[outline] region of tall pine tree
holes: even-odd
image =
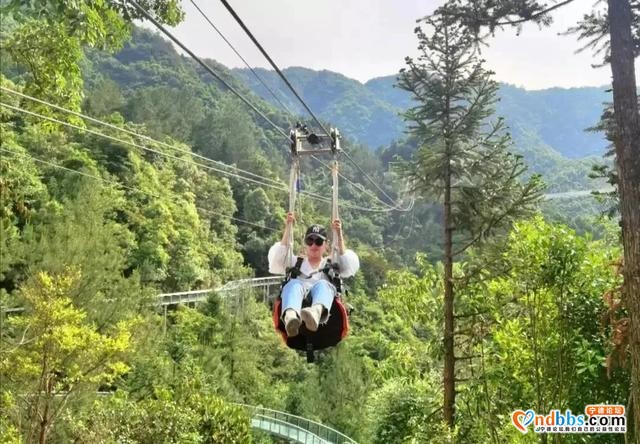
[[[585,48],[593,49],[596,56],[602,56],[602,62],[611,66],[615,131],[612,133],[615,152],[617,180],[624,252],[623,283],[623,300],[630,316],[629,343],[631,359],[632,398],[634,425],[631,429],[636,441],[640,442],[640,407],[640,326],[640,109],[637,98],[637,85],[634,61],[640,54],[640,0],[608,0],[604,2],[596,2],[592,10],[584,16],[570,32],[577,33]],[[442,10],[455,16],[457,20],[467,31],[478,36],[486,30],[492,32],[497,28],[508,26],[520,26],[527,21],[547,26],[552,20],[551,12],[577,0],[565,0],[556,2],[509,0],[497,2],[493,0],[448,0]]]
[[[417,104],[405,113],[410,132],[419,140],[420,145],[412,160],[404,165],[404,173],[413,185],[414,190],[426,197],[438,201],[443,206],[444,283],[444,419],[452,427],[454,423],[455,401],[456,362],[454,336],[454,301],[456,291],[453,274],[453,261],[472,246],[478,246],[508,226],[510,222],[528,213],[541,195],[542,187],[540,180],[535,176],[524,182],[521,177],[525,170],[520,158],[508,152],[511,141],[501,118],[492,121],[498,86],[492,79],[492,73],[483,68],[474,37],[467,33],[446,14],[438,14],[423,19],[415,31],[419,41],[419,55],[417,59],[406,58],[407,67],[400,72],[399,86],[410,92]]]

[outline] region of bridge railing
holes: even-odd
[[[157,304],[162,306],[182,304],[205,301],[210,293],[214,292],[223,294],[241,289],[252,288],[258,288],[264,290],[264,299],[266,299],[270,289],[279,287],[283,278],[282,276],[269,276],[271,277],[253,278],[231,281],[220,287],[215,289],[207,289],[168,293],[159,294],[156,298]]]
[[[206,300],[209,294],[216,292],[223,294],[241,289],[250,288],[258,288],[263,290],[263,299],[269,299],[270,290],[280,287],[283,276],[276,275],[267,277],[257,278],[251,278],[231,281],[220,287],[215,289],[206,289],[167,293],[163,293],[156,296],[155,304],[161,306],[166,306],[191,303],[202,302]],[[9,307],[1,306],[0,311],[3,313],[23,312],[23,307]]]
[[[327,443],[344,444],[357,444],[355,441],[342,433],[332,428],[315,421],[285,412],[270,409],[262,407],[243,404],[237,404],[251,411],[252,417],[269,418],[279,422],[284,422],[309,432]]]
[[[302,444],[332,444],[317,435],[303,428],[289,422],[260,414],[253,414],[251,421],[252,428],[274,435],[285,438],[291,441]]]

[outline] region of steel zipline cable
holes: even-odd
[[[51,117],[8,104],[0,102],[0,106],[22,113],[45,120],[82,131],[120,143],[131,146],[141,150],[147,151],[178,161],[187,163],[207,169],[228,176],[284,191],[287,191],[286,187],[267,183],[247,177],[242,176],[238,174],[216,168],[211,166],[186,159],[145,146],[138,144],[134,142],[125,140],[88,128],[84,128],[80,126]]]
[[[355,183],[341,173],[339,172],[339,176],[348,184],[357,190],[375,199],[385,207],[391,211],[405,212],[412,211],[414,201],[413,197],[409,205],[405,208],[400,208],[399,202],[396,206],[392,206],[387,203],[383,201],[374,193],[369,190],[365,189],[363,185],[358,183]],[[328,169],[331,169],[331,167],[325,163],[316,156],[312,155],[311,157],[319,163]]]
[[[236,12],[226,0],[220,0],[228,11],[267,60],[283,81],[304,107],[314,120],[328,136],[329,133],[304,100],[298,93],[284,74],[276,64]],[[375,180],[370,177],[345,151],[341,151],[347,158],[360,172],[368,181],[390,201],[392,206],[398,207],[400,205],[392,198],[377,184]]]
[[[234,46],[204,12],[194,0],[190,0],[194,7],[224,41],[228,45],[255,77],[268,91],[271,95],[285,111],[292,115],[294,114],[277,96],[274,92],[250,65]],[[309,111],[311,111],[293,88],[290,83],[261,46],[253,37],[253,36],[240,20],[241,25],[249,34],[254,42],[259,46],[263,53],[270,61],[278,73],[292,90],[296,96]],[[339,173],[341,178],[349,183],[357,189],[371,195],[372,193],[358,186],[347,178],[341,173]],[[331,168],[315,156],[311,156],[324,166],[329,169]],[[386,207],[392,207],[388,203],[384,202],[374,195],[377,200]],[[232,14],[236,17],[235,11],[231,10]],[[388,199],[392,201],[394,200],[385,194]]]
[[[225,0],[221,0],[222,3],[228,11],[268,61],[283,81],[304,107],[320,128],[324,131],[325,135],[329,135],[329,132],[305,102],[276,64],[245,24],[228,2]]]
[[[289,136],[279,127],[260,111],[235,89],[220,77],[210,66],[205,63],[143,8],[134,0],[126,0],[137,9],[157,28],[190,56],[204,68],[264,119],[289,141]],[[282,72],[273,61],[230,6],[225,0],[221,0],[223,3],[241,25],[247,34],[249,34],[252,40],[270,62],[294,94],[326,134],[330,134],[286,78]],[[388,196],[384,190],[365,172],[355,162],[345,151],[344,153],[347,157],[359,170],[382,194],[390,200],[394,208],[400,208],[401,205]],[[390,210],[377,210],[351,205],[351,207],[364,211],[373,212],[384,212]],[[322,200],[327,201],[324,197]]]
[[[133,136],[145,141],[173,150],[187,154],[200,159],[235,171],[255,178],[259,180],[268,182],[280,186],[285,185],[280,181],[263,176],[254,173],[223,162],[214,160],[189,150],[181,148],[177,146],[156,140],[150,137],[125,128],[114,125],[79,112],[74,111],[32,96],[1,86],[0,90],[4,91],[35,102],[92,122]]]
[[[277,96],[276,94],[266,83],[250,65],[234,46],[198,5],[194,0],[189,0],[202,16],[239,58],[255,77],[265,88],[284,110],[291,115],[295,115]]]
[[[353,160],[349,154],[345,151],[342,152],[346,157],[358,170],[362,175],[382,193],[393,205],[398,206],[398,203],[393,200],[372,178],[362,169],[358,163]]]
[[[281,128],[272,121],[261,111],[213,70],[210,66],[203,61],[185,45],[170,32],[161,24],[148,12],[143,8],[134,0],[125,0],[133,6],[158,29],[183,50],[201,66],[212,75],[255,112],[259,115],[277,131],[289,141],[289,135]]]
[[[108,139],[112,141],[131,146],[140,150],[148,151],[177,161],[191,164],[197,167],[201,167],[207,170],[216,172],[220,174],[278,190],[284,192],[289,192],[288,188],[280,183],[268,183],[227,171],[208,165],[183,158],[126,140],[121,139],[92,129],[83,127],[48,116],[43,115],[23,108],[0,102],[0,106],[25,114],[55,123],[84,132]],[[368,208],[352,204],[344,204],[344,207],[359,211],[375,213],[393,211],[388,209]],[[304,191],[301,193],[315,200],[326,203],[331,203],[330,199],[315,193]],[[134,132],[91,118],[94,122],[100,122],[111,127],[116,130],[123,131],[135,135],[141,136]],[[183,152],[187,154],[192,154],[187,150],[182,150],[177,147],[166,144],[169,147]],[[162,143],[147,137],[148,140],[154,143]],[[56,105],[55,109],[70,111]],[[272,180],[267,178],[250,173],[263,179]],[[222,163],[222,164],[230,167],[229,165]],[[78,115],[82,114],[73,112]]]

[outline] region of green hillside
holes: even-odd
[[[536,440],[518,431],[509,420],[513,409],[552,406],[577,411],[601,399],[625,406],[632,388],[626,364],[611,362],[610,331],[601,322],[612,317],[603,294],[616,298],[620,271],[611,265],[623,254],[617,221],[595,220],[596,209],[576,199],[567,204],[541,202],[537,179],[534,193],[517,197],[531,171],[504,181],[503,171],[520,164],[504,147],[497,158],[494,143],[475,143],[481,135],[475,129],[459,139],[453,195],[446,206],[440,192],[421,189],[408,196],[408,177],[390,166],[397,156],[413,160],[420,175],[434,158],[412,158],[419,139],[402,137],[402,124],[395,114],[404,97],[380,79],[363,85],[338,74],[292,67],[287,73],[315,111],[346,134],[340,164],[339,208],[346,246],[359,256],[359,271],[345,280],[341,297],[350,309],[348,335],[336,346],[317,352],[315,364],[286,346],[274,330],[272,310],[280,284],[270,296],[253,278],[269,275],[268,250],[281,240],[288,204],[289,139],[156,33],[133,26],[141,17],[121,2],[51,0],[46,2],[0,1],[0,12],[14,17],[11,28],[0,31],[0,326],[0,441],[10,443],[233,443],[282,444],[286,437],[265,434],[286,423],[296,442],[331,440],[315,423],[321,423],[361,443],[485,444]],[[305,229],[312,223],[330,224],[331,169],[314,159],[304,159],[301,166],[293,245],[295,255],[327,254],[327,242],[305,248]],[[519,131],[518,148],[528,162],[545,172],[552,191],[584,184],[588,160],[570,160],[552,148],[541,135],[544,125]],[[207,61],[285,133],[296,118],[266,100],[244,74]],[[443,420],[443,367],[446,336],[455,338],[457,411],[453,430]],[[174,26],[183,19],[177,1],[144,2],[161,22]],[[448,284],[455,286],[455,328],[445,332],[444,311]],[[625,438],[620,434],[584,441],[621,444]],[[260,414],[271,409],[310,419]],[[294,114],[303,111],[280,90]],[[429,167],[438,174],[444,170],[438,158]],[[187,300],[194,293],[207,295],[200,301]],[[440,178],[422,181],[439,186]]]
[[[603,102],[610,96],[602,88],[553,89],[538,91],[529,91],[509,85],[503,84],[499,92],[500,100],[497,105],[497,114],[504,117],[514,140],[514,151],[522,155],[531,171],[542,174],[552,192],[574,189],[589,189],[597,186],[587,177],[592,165],[599,162],[607,144],[602,134],[584,131],[599,120]],[[404,125],[400,113],[412,105],[408,93],[394,86],[396,76],[389,76],[372,79],[364,84],[336,73],[328,71],[315,71],[304,68],[289,68],[284,71],[293,84],[319,116],[338,125],[345,135],[372,148],[387,146],[396,140],[404,137]],[[258,69],[258,73],[289,109],[304,116],[305,110],[286,89],[281,81],[273,71]],[[237,75],[258,95],[278,107],[277,102],[248,70],[234,68],[233,73]]]
[[[497,114],[504,117],[510,128],[518,149],[523,152],[528,149],[525,142],[532,135],[548,147],[569,158],[580,158],[592,155],[601,155],[605,152],[606,142],[602,134],[584,131],[599,121],[604,103],[611,100],[611,94],[604,88],[589,87],[565,89],[559,88],[531,91],[508,84],[502,84],[499,93],[500,100],[496,108]],[[398,110],[406,109],[412,105],[406,92],[395,87],[395,76],[387,76],[370,80],[364,86],[370,91]]]
[[[403,133],[404,125],[394,104],[386,101],[374,91],[370,91],[357,81],[327,70],[317,71],[305,68],[293,67],[283,71],[293,85],[318,116],[338,126],[345,135],[353,140],[373,148],[386,145]],[[257,69],[258,74],[277,96],[292,112],[306,116],[306,111],[273,71]],[[277,102],[248,69],[233,69],[232,72],[261,97],[273,105],[278,106]]]
[[[600,88],[590,87],[565,89],[555,88],[537,91],[529,91],[510,85],[503,84],[500,91],[500,101],[497,106],[497,112],[505,117],[517,142],[522,142],[519,138],[522,133],[534,133],[547,145],[564,156],[570,158],[580,158],[592,155],[603,155],[607,143],[602,134],[584,131],[599,121],[605,102],[611,101],[611,95],[604,87]]]

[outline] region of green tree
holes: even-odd
[[[485,286],[475,288],[476,312],[483,313],[476,316],[472,366],[478,382],[461,395],[473,407],[466,413],[463,427],[466,433],[479,434],[475,422],[481,414],[483,426],[481,433],[493,442],[511,441],[515,435],[513,428],[494,420],[518,408],[531,408],[545,412],[553,408],[583,411],[585,405],[595,402],[622,404],[629,393],[629,373],[624,369],[608,370],[605,356],[613,350],[607,338],[608,333],[597,320],[605,316],[606,306],[602,296],[608,289],[620,284],[611,262],[617,257],[619,248],[606,239],[594,241],[587,237],[580,237],[564,226],[545,223],[539,216],[529,221],[517,223],[510,235],[503,254],[508,272],[487,281]],[[611,442],[611,436],[593,442]]]
[[[427,442],[441,444],[456,442],[456,432],[447,429],[440,416],[441,396],[435,388],[438,384],[436,375],[432,374],[420,381],[407,381],[400,378],[387,381],[379,390],[372,394],[368,407],[368,419],[372,433],[370,442],[378,444],[388,443]]]
[[[83,105],[84,112],[92,116],[99,118],[104,117],[121,110],[125,103],[125,100],[118,85],[110,79],[103,78],[88,92]]]
[[[134,19],[141,18],[141,13],[127,2],[113,1],[86,1],[70,2],[58,0],[49,0],[42,2],[26,2],[12,0],[4,3],[0,9],[3,18],[10,17],[20,23],[8,36],[4,36],[0,42],[0,52],[12,62],[20,66],[26,75],[25,93],[74,109],[79,111],[82,100],[82,79],[79,65],[83,57],[82,46],[113,50],[121,47],[129,34],[129,27]],[[164,0],[157,2],[140,1],[141,6],[154,13],[161,22],[175,25],[183,19],[183,13],[176,0]],[[25,106],[33,107],[47,114],[52,114],[49,109],[27,102]]]
[[[416,60],[406,58],[408,67],[402,70],[399,79],[399,86],[408,91],[420,102],[404,114],[410,125],[409,130],[417,137],[421,144],[412,162],[405,164],[404,172],[414,188],[426,196],[437,199],[443,205],[444,283],[444,418],[452,428],[454,423],[455,389],[454,322],[454,288],[453,265],[455,257],[465,252],[470,246],[479,244],[515,219],[527,213],[540,196],[541,185],[535,176],[523,184],[518,181],[525,169],[520,159],[507,151],[510,141],[501,119],[488,124],[496,99],[497,83],[490,78],[492,74],[483,68],[473,36],[463,32],[448,15],[443,13],[426,18],[422,22],[428,31],[418,26],[415,31],[419,41],[420,57]]]
[[[22,288],[21,294],[25,304],[25,314],[11,318],[8,322],[8,327],[13,333],[8,344],[4,342],[0,363],[3,381],[8,381],[7,385],[3,385],[3,396],[17,396],[18,411],[13,412],[14,420],[24,427],[23,433],[28,442],[45,443],[53,428],[68,404],[83,390],[95,390],[102,384],[111,382],[129,369],[122,359],[130,346],[131,320],[120,322],[103,332],[99,331],[96,325],[88,322],[86,313],[74,306],[70,294],[80,282],[81,273],[77,270],[70,269],[61,275],[37,274],[34,280]],[[9,338],[4,335],[3,342]]]
[[[634,61],[640,53],[640,8],[637,0],[608,0],[604,9],[596,7],[582,18],[576,26],[570,30],[586,42],[583,48],[592,48],[597,56],[602,56],[602,63],[611,66],[615,130],[612,135],[615,150],[624,255],[624,284],[623,298],[630,313],[630,335],[632,370],[632,395],[634,407],[640,405],[640,296],[640,244],[640,114],[637,97],[637,88]],[[492,0],[470,1],[453,0],[444,5],[445,13],[452,14],[459,23],[473,34],[480,35],[486,29],[492,30],[506,26],[518,26],[531,21],[544,25],[551,23],[553,11],[573,1],[567,0],[552,5],[539,1],[524,2],[516,0],[497,2]],[[634,409],[634,430],[640,430],[640,409]]]
[[[127,397],[126,393],[118,392],[112,396],[97,400],[84,414],[74,420],[69,438],[79,443],[112,442],[133,442],[142,444],[167,443],[192,443],[217,444],[252,443],[252,437],[249,429],[250,419],[245,411],[240,407],[228,404],[219,398],[208,394],[191,393],[191,398],[175,399],[166,393],[158,393],[155,399],[133,400]]]
[[[204,118],[204,107],[202,102],[192,91],[162,86],[138,89],[129,99],[124,112],[125,117],[133,122],[144,123],[150,135],[155,138],[167,136],[183,142],[190,142],[193,127]]]

